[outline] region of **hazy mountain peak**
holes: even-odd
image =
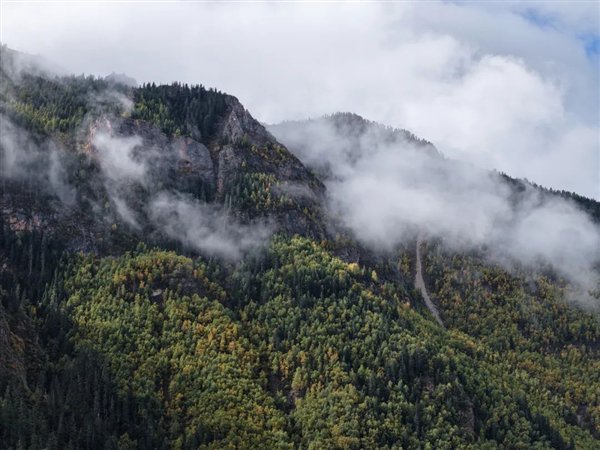
[[[121,84],[130,87],[134,87],[138,86],[138,82],[133,78],[123,73],[117,73],[113,72],[110,74],[103,78],[110,83],[115,84]]]
[[[0,66],[5,75],[12,79],[19,79],[20,76],[25,73],[32,75],[43,76],[58,76],[66,74],[66,71],[55,63],[42,56],[36,55],[32,55],[9,48],[6,44],[0,44]]]

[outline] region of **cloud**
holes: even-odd
[[[68,175],[63,162],[66,157],[64,149],[59,149],[56,145],[50,144],[49,161],[47,174],[49,183],[53,191],[64,204],[72,205],[76,202],[77,190],[68,181]]]
[[[572,190],[600,199],[598,124],[598,84],[597,58],[590,58],[585,46],[600,34],[597,18],[600,6],[595,2],[564,5],[556,3],[441,2],[378,4],[153,4],[149,5],[82,3],[72,4],[8,4],[4,6],[3,39],[16,48],[45,55],[75,73],[88,72],[104,75],[115,71],[124,72],[142,81],[202,83],[235,94],[258,119],[272,123],[287,119],[302,119],[340,111],[351,111],[380,122],[408,129],[431,141],[447,155],[468,160],[487,168],[494,168],[553,187]],[[561,136],[578,134],[577,149]],[[576,172],[578,176],[565,175],[565,161],[569,173]],[[547,157],[554,163],[539,166]],[[41,32],[45,40],[34,39]]]
[[[73,205],[76,199],[76,190],[68,181],[68,177],[64,165],[67,155],[64,149],[56,142],[52,140],[46,140],[42,142],[35,142],[29,133],[13,123],[7,116],[0,114],[0,178],[24,182],[31,186],[35,186],[45,192],[55,195],[66,205]]]
[[[330,212],[354,232],[357,239],[379,251],[391,251],[400,244],[412,241],[417,232],[424,232],[429,236],[443,239],[445,245],[459,251],[483,249],[492,260],[511,266],[516,262],[532,267],[549,264],[576,285],[588,290],[595,286],[594,266],[600,262],[600,227],[573,204],[555,196],[546,195],[530,186],[518,194],[497,173],[480,169],[473,165],[443,158],[428,147],[406,138],[406,134],[368,123],[361,133],[348,133],[361,128],[356,118],[349,116],[337,117],[270,127],[270,131],[297,154],[300,159],[318,172],[327,173],[326,184]],[[355,123],[348,129],[343,124],[344,120]]]
[[[267,225],[256,223],[244,225],[236,223],[235,219],[218,207],[198,200],[189,195],[157,189],[150,177],[149,167],[153,166],[155,177],[160,173],[168,172],[169,158],[171,147],[156,148],[157,142],[150,142],[137,135],[120,136],[113,131],[117,124],[109,121],[99,125],[93,136],[92,140],[104,178],[104,186],[120,218],[137,230],[141,230],[140,216],[144,216],[154,228],[168,237],[181,243],[187,247],[203,253],[237,261],[245,252],[250,251],[268,240],[272,232]],[[145,194],[139,192],[138,187],[143,187]]]
[[[123,89],[123,87],[113,83],[120,82],[118,77],[113,77],[113,79],[109,80],[110,86],[109,88],[98,92],[94,92],[89,94],[87,101],[89,107],[97,112],[101,112],[118,109],[122,113],[129,113],[133,110],[134,104],[131,98],[130,98],[122,92],[115,89]],[[128,80],[123,80],[124,84]]]
[[[119,193],[112,190],[108,190],[110,199],[114,205],[116,211],[119,216],[123,221],[134,229],[138,231],[142,229],[142,228],[139,222],[138,216],[134,210],[129,206],[126,199],[122,197]]]
[[[101,128],[93,133],[91,141],[96,151],[96,155],[103,175],[102,180],[105,189],[119,217],[134,229],[139,231],[142,227],[139,222],[138,215],[128,203],[140,195],[135,186],[147,186],[147,166],[150,162],[149,158],[156,153],[152,151],[141,153],[143,141],[141,137],[136,135],[126,136],[114,135],[111,129],[113,124],[108,120],[104,124],[93,124],[92,128],[97,127]]]
[[[224,212],[208,204],[199,202],[191,197],[176,193],[161,192],[152,199],[148,206],[148,210],[152,221],[169,237],[200,252],[233,260],[239,259],[245,251],[249,251],[263,244],[272,233],[268,226],[259,224],[246,225],[236,224],[233,219]]]
[[[450,84],[438,95],[426,101],[413,100],[403,105],[404,122],[408,128],[438,143],[440,150],[449,155],[484,167],[493,168],[507,172],[514,176],[530,178],[541,184],[563,187],[597,198],[598,174],[598,129],[573,120],[565,109],[560,88],[527,68],[521,60],[506,57],[495,56],[482,58],[472,63],[461,79]],[[441,117],[445,120],[433,120]]]
[[[98,158],[101,167],[104,173],[110,180],[124,182],[143,181],[146,173],[146,162],[135,154],[135,150],[141,146],[143,140],[138,136],[115,136],[106,132],[100,132],[93,135],[92,143],[98,152]]]
[[[17,49],[44,55],[74,73],[89,72],[101,75],[122,71],[142,81],[203,83],[235,94],[258,119],[268,122],[313,117],[336,111],[352,111],[386,124],[406,128],[431,141],[447,156],[484,168],[493,168],[549,186],[571,190],[600,199],[600,156],[597,58],[590,56],[585,43],[598,37],[598,3],[517,2],[504,4],[499,2],[367,4],[148,4],[80,4],[4,4],[1,39]],[[486,175],[470,180],[468,171],[457,166],[452,174],[408,153],[405,161],[397,161],[375,146],[373,160],[362,159],[338,172],[334,164],[345,152],[335,144],[337,137],[320,134],[332,154],[343,152],[328,163],[341,181],[329,189],[350,193],[354,202],[366,202],[364,192],[383,188],[397,198],[417,201],[365,204],[364,208],[387,219],[371,224],[373,241],[386,234],[402,236],[402,230],[389,225],[413,216],[416,224],[433,224],[431,229],[460,237],[465,229],[473,229],[469,241],[494,238],[495,220],[507,221],[515,235],[513,242],[538,242],[520,237],[519,224],[554,219],[560,227],[577,213],[532,197],[531,205],[546,205],[516,212],[501,187]],[[369,221],[349,206],[348,218],[358,230]],[[398,185],[390,166],[412,182]],[[456,221],[440,220],[434,210],[456,216]],[[532,249],[552,256],[553,250],[538,243]],[[446,189],[448,179],[464,177],[454,189]],[[580,241],[590,245],[596,243],[585,230]],[[575,226],[589,231],[589,224],[576,219]],[[475,202],[471,197],[476,190],[486,202]],[[547,232],[560,241],[560,232],[550,228]],[[432,174],[415,180],[412,174],[428,172]],[[313,156],[321,159],[322,145]],[[429,188],[420,184],[423,179],[432,184]],[[34,38],[43,31],[45,40]],[[345,207],[340,193],[339,208]]]
[[[273,230],[265,223],[240,224],[218,206],[201,202],[191,196],[162,190],[150,180],[149,165],[154,165],[156,173],[168,171],[168,157],[170,148],[157,149],[137,135],[118,135],[113,129],[117,124],[109,120],[91,121],[85,120],[84,129],[90,128],[94,159],[100,170],[88,172],[87,180],[90,186],[98,187],[92,192],[84,194],[87,202],[91,204],[99,221],[105,220],[106,212],[102,206],[103,198],[107,198],[118,217],[135,231],[154,230],[196,251],[230,260],[236,260],[268,240]],[[77,189],[67,181],[66,161],[69,152],[60,148],[50,138],[36,143],[28,132],[16,126],[6,116],[0,116],[0,178],[31,183],[55,195],[65,204],[73,206],[77,199]],[[282,185],[280,189],[290,195],[305,195],[293,185]],[[69,166],[74,172],[80,169]]]
[[[3,114],[0,118],[0,146],[2,151],[1,155],[0,174],[2,177],[16,179],[24,176],[28,166],[32,164],[36,158],[35,148],[31,141]]]

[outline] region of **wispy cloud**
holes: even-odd
[[[240,225],[223,211],[185,195],[174,193],[161,192],[152,199],[148,206],[149,214],[154,223],[170,237],[198,251],[234,260],[240,258],[244,252],[254,249],[266,242],[273,231],[265,224]]]
[[[11,46],[54,59],[73,73],[90,72],[103,75],[116,71],[127,73],[142,81],[203,83],[236,95],[258,119],[272,123],[287,119],[301,119],[341,111],[351,111],[380,122],[406,128],[435,143],[445,154],[488,168],[493,168],[552,187],[572,190],[600,199],[600,147],[598,143],[599,104],[597,92],[600,81],[596,58],[590,58],[590,45],[600,37],[598,2],[440,2],[382,4],[180,4],[151,4],[144,8],[129,4],[5,4],[2,20],[4,39]]]
[[[600,263],[600,227],[573,204],[555,196],[546,195],[529,185],[521,192],[514,192],[498,173],[483,170],[471,165],[443,158],[430,149],[383,128],[369,124],[365,132],[354,135],[331,118],[316,121],[271,127],[270,131],[297,153],[298,157],[310,166],[319,170],[325,167],[329,170],[327,189],[330,212],[352,230],[357,239],[379,251],[389,251],[410,240],[420,231],[443,240],[446,246],[459,250],[484,249],[490,259],[509,265],[516,261],[533,268],[548,263],[575,284],[589,290],[595,285],[594,265]],[[398,139],[389,139],[396,134]]]
[[[16,125],[5,114],[0,114],[0,178],[8,179],[23,182],[35,187],[41,191],[56,196],[65,204],[71,206],[76,200],[76,190],[68,181],[68,175],[64,167],[64,162],[67,158],[67,151],[56,141],[48,140],[41,143],[34,141],[28,132]]]

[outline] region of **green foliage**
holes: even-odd
[[[574,295],[567,287],[542,275],[532,278],[531,273],[509,274],[503,269],[469,256],[448,254],[436,245],[428,254],[427,271],[432,297],[442,309],[446,324],[471,336],[498,354],[498,364],[505,372],[514,374],[522,385],[530,408],[548,417],[548,421],[564,436],[572,436],[581,448],[593,448],[588,436],[576,428],[581,426],[598,439],[600,424],[600,320],[598,315],[575,307],[566,300]]]
[[[453,292],[475,289],[466,299],[487,295],[486,283],[493,283],[498,293],[488,305],[511,303],[518,295],[518,281],[490,267],[471,270],[486,282],[467,278],[459,260],[440,269],[432,252],[427,264],[431,270],[447,270],[433,289],[450,329],[445,332],[410,306],[411,302],[393,283],[380,284],[370,269],[335,258],[324,246],[305,238],[276,237],[268,250],[239,264],[230,274],[224,274],[220,265],[144,247],[117,257],[76,256],[59,264],[47,249],[43,258],[55,271],[41,270],[41,259],[33,256],[42,251],[41,241],[4,232],[3,249],[23,272],[10,278],[4,274],[0,328],[13,337],[12,367],[0,377],[0,437],[7,447],[54,448],[569,448],[594,448],[598,398],[598,359],[593,347],[596,332],[589,316],[563,306],[548,314],[559,322],[555,339],[533,325],[510,326],[519,316],[502,317],[512,308],[476,312],[482,306],[460,306]],[[6,290],[7,284],[27,275],[29,265],[46,287]],[[546,281],[538,296],[529,300],[560,304],[557,289]],[[23,339],[38,332],[39,339]],[[478,325],[484,319],[489,329]],[[38,355],[27,361],[25,354]],[[488,315],[499,321],[496,327]]]
[[[8,112],[17,123],[35,132],[48,134],[55,132],[68,133],[80,126],[85,116],[92,112],[101,112],[118,114],[123,111],[123,106],[117,95],[125,95],[127,90],[124,86],[112,85],[105,81],[91,76],[75,76],[50,79],[43,77],[24,74],[18,83],[13,86],[9,101],[7,105]]]
[[[105,260],[98,265],[90,258],[81,265],[66,287],[71,294],[66,306],[74,320],[74,343],[77,350],[91,348],[104,354],[118,382],[121,394],[129,392],[151,407],[141,413],[162,428],[172,446],[190,448],[206,446],[213,448],[244,445],[255,448],[275,448],[286,441],[278,442],[283,433],[284,416],[273,407],[273,400],[261,389],[264,382],[259,375],[257,354],[240,334],[239,325],[232,321],[228,313],[217,300],[224,300],[225,294],[221,288],[206,278],[206,267],[181,256],[164,252],[150,252]]]
[[[472,256],[449,254],[438,246],[429,247],[424,259],[426,282],[448,328],[442,330],[423,309],[414,289],[410,255],[369,266],[356,242],[344,236],[330,244],[302,237],[276,236],[267,249],[237,264],[208,261],[139,244],[135,251],[123,252],[138,243],[116,223],[94,242],[102,255],[73,254],[43,232],[43,228],[14,227],[5,219],[0,228],[0,441],[2,448],[61,449],[173,448],[442,449],[488,449],[597,448],[600,437],[600,324],[597,316],[574,307],[564,299],[571,294],[560,279],[516,271],[510,273]],[[211,145],[229,108],[226,95],[199,86],[147,84],[135,90],[90,77],[45,78],[26,75],[19,82],[0,85],[3,112],[30,131],[71,137],[89,114],[125,114],[122,95],[134,99],[133,118],[154,123],[170,136],[186,135]],[[219,193],[195,180],[178,180],[177,188],[207,201],[217,198],[246,218],[303,210],[301,219],[317,221],[318,207],[302,197],[301,182],[295,195],[287,196],[285,187],[294,188],[295,178],[285,175],[301,164],[275,142],[257,145],[246,135],[232,143],[241,156],[239,169]],[[97,169],[82,153],[66,160],[70,180],[82,197],[93,198],[98,187],[88,182]],[[597,216],[598,203],[571,195],[582,208]],[[362,255],[348,264],[333,253]],[[357,117],[339,115],[335,120],[342,126]],[[512,180],[516,199],[523,183]],[[109,205],[106,194],[97,204]]]
[[[264,214],[268,211],[273,211],[293,206],[293,201],[282,192],[278,191],[276,186],[278,181],[275,175],[261,172],[240,172],[228,187],[225,197],[224,202],[227,207],[237,209],[245,212],[253,216]]]
[[[169,85],[146,84],[138,88],[129,88],[90,76],[50,78],[25,74],[19,82],[10,86],[10,90],[4,94],[8,100],[4,106],[14,121],[32,131],[48,134],[56,132],[69,133],[77,129],[88,114],[106,113],[119,115],[123,114],[155,124],[170,136],[186,135],[206,143],[212,138],[216,130],[216,126],[227,110],[225,95],[215,90],[209,90],[199,85],[191,86],[176,83]],[[134,103],[133,111],[129,114],[124,105],[128,97],[133,97]]]
[[[285,163],[290,159],[291,155],[285,148],[280,145],[276,143],[268,143],[261,146],[251,145],[250,149],[253,154],[259,157],[263,160],[275,165]]]
[[[132,117],[150,122],[158,126],[169,136],[185,135],[200,141],[207,143],[213,138],[218,121],[223,117],[227,110],[224,94],[212,89],[206,89],[200,85],[191,85],[176,83],[169,85],[157,85],[153,83],[144,85],[134,91],[134,106]]]

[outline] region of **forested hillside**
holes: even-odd
[[[596,449],[600,442],[600,290],[581,293],[549,264],[532,266],[489,259],[485,246],[462,248],[437,237],[426,237],[421,250],[424,282],[445,326],[433,319],[415,285],[417,228],[410,228],[401,242],[385,250],[368,245],[332,211],[326,191],[337,170],[305,160],[312,154],[308,146],[294,155],[247,112],[235,98],[212,89],[181,84],[130,86],[92,77],[58,77],[17,66],[10,50],[2,47],[0,175],[0,448],[19,449],[272,448],[301,449]],[[367,123],[357,116],[338,115],[331,118],[351,143],[333,150],[351,161],[372,140],[384,138],[386,148],[407,143],[444,165],[444,159],[431,144],[406,133]],[[574,199],[592,216],[598,211],[598,202],[570,194]],[[521,182],[507,177],[512,199],[518,205]],[[293,130],[300,142],[306,128]]]

